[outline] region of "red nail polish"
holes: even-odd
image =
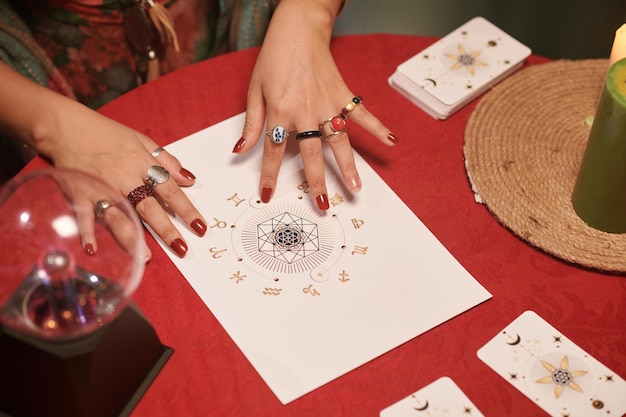
[[[182,176],[189,180],[194,180],[197,178],[191,172],[184,168],[180,168],[182,169],[179,171]]]
[[[204,236],[207,230],[207,226],[206,225],[203,221],[199,219],[195,219],[191,224],[192,229],[200,236]]]
[[[270,200],[272,193],[272,188],[268,187],[264,187],[262,188],[261,197],[261,201],[264,203],[268,203]]]
[[[329,207],[329,203],[328,198],[326,194],[321,194],[316,197],[316,202],[320,210],[328,210],[330,206]]]
[[[395,144],[396,144],[400,141],[391,133],[389,133],[387,137],[387,139]]]
[[[84,250],[88,255],[93,256],[95,253],[93,245],[91,243],[87,243],[84,247]]]
[[[179,257],[183,258],[187,252],[188,248],[186,244],[181,238],[177,238],[169,245],[172,249]]]
[[[241,137],[238,141],[234,147],[232,152],[235,153],[239,153],[242,149],[246,143],[246,141],[244,137]]]

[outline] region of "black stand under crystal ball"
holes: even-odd
[[[0,189],[0,336],[0,417],[119,417],[128,415],[172,354],[172,349],[162,345],[154,329],[130,298],[142,279],[146,259],[144,229],[131,204],[103,180],[79,171],[63,169],[43,169],[18,176]]]
[[[98,417],[127,416],[173,352],[171,348],[161,345],[155,330],[132,302],[111,322],[94,332],[74,340],[62,341],[46,341],[16,332],[4,326],[0,327],[0,416],[22,417]]]

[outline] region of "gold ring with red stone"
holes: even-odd
[[[347,131],[347,122],[346,117],[342,114],[338,114],[340,115],[332,116],[325,120],[320,126],[320,130],[324,131],[323,128],[327,123],[331,129],[331,133],[325,136],[326,141],[334,137]]]

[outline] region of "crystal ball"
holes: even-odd
[[[0,324],[6,329],[44,340],[67,340],[90,334],[115,319],[126,306],[142,278],[146,259],[143,227],[133,208],[123,196],[102,180],[80,171],[65,169],[48,168],[19,175],[0,188],[0,311]]]

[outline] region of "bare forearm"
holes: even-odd
[[[12,69],[0,61],[0,105],[0,133],[27,144],[43,155],[50,156],[53,151],[55,140],[60,137],[60,133],[62,120],[60,115],[70,115],[80,118],[80,114],[88,109],[75,101],[34,83]]]
[[[40,154],[49,158],[56,164],[62,160],[64,164],[80,158],[83,151],[88,148],[94,151],[103,144],[110,135],[109,131],[117,131],[119,124],[107,118],[78,102],[30,81],[0,61],[0,133],[29,145]]]

